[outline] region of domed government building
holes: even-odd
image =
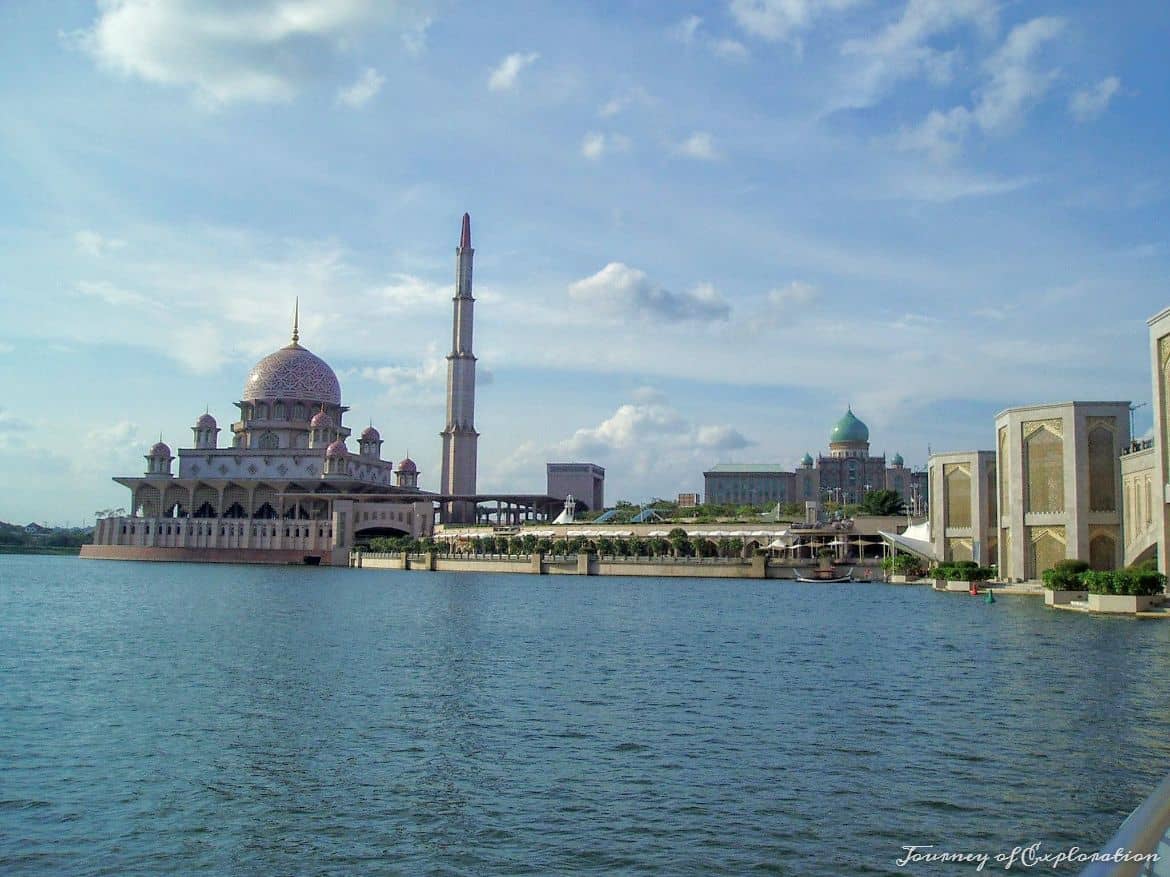
[[[478,503],[494,499],[497,518],[547,513],[557,502],[548,496],[483,496],[476,494],[477,434],[474,425],[475,357],[472,352],[473,312],[470,219],[465,213],[456,259],[452,352],[448,357],[447,421],[442,433],[442,466],[439,493],[420,490],[418,466],[406,455],[397,462],[383,458],[383,438],[371,422],[353,441],[337,375],[325,361],[301,345],[295,309],[291,342],[263,358],[247,373],[237,407],[239,414],[223,439],[217,418],[206,412],[195,417],[191,446],[176,451],[161,440],[148,451],[143,475],[113,478],[130,491],[129,515],[98,519],[93,544],[83,548],[82,556],[123,559],[346,564],[356,537],[378,535],[428,536],[434,532],[436,504],[445,523],[471,522],[483,514]]]
[[[887,463],[886,456],[870,456],[869,429],[849,408],[833,426],[828,437],[828,455],[821,454],[814,460],[811,454],[805,454],[798,469],[789,470],[778,464],[741,464],[721,463],[704,473],[704,501],[709,504],[770,505],[777,503],[827,502],[860,503],[868,491],[892,490],[901,496],[909,509],[917,513],[925,512],[927,496],[927,474],[907,468],[901,455],[896,453]]]

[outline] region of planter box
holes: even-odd
[[[1075,601],[1079,601],[1084,602],[1088,597],[1087,591],[1065,590],[1059,590],[1045,589],[1045,603],[1050,606],[1055,605],[1065,605]]]
[[[892,583],[900,583],[904,584],[917,582],[919,580],[920,576],[910,576],[902,574],[891,574],[888,580]]]
[[[1088,605],[1090,611],[1105,613],[1130,614],[1148,610],[1162,603],[1165,595],[1135,596],[1088,594]]]
[[[960,581],[935,579],[932,586],[934,590],[949,592],[960,592],[967,593],[970,589],[971,583],[964,581]]]

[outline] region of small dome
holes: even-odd
[[[322,410],[314,414],[310,421],[310,428],[330,428],[334,426],[332,419],[328,413]]]
[[[801,465],[804,467],[810,467],[813,465],[814,461],[810,453],[805,453],[801,461]]]
[[[278,399],[299,400],[339,406],[341,400],[340,387],[337,377],[328,364],[295,341],[264,358],[253,367],[245,383],[242,397],[245,401]]]
[[[204,413],[198,417],[195,426],[200,429],[213,429],[217,428],[217,423],[214,417],[208,413]]]
[[[904,467],[904,460],[900,453],[895,453],[891,461],[892,465],[896,467]]]
[[[337,457],[346,455],[349,452],[344,439],[337,439],[326,448],[326,457]]]
[[[834,425],[829,439],[830,443],[845,442],[869,442],[869,431],[867,426],[852,413],[851,406],[838,422]]]
[[[417,466],[411,458],[405,457],[397,468],[399,472],[415,473],[418,471]]]
[[[149,457],[171,457],[171,450],[168,445],[161,441],[159,441],[152,446],[149,453]]]
[[[380,434],[377,429],[370,425],[361,433],[361,439],[364,441],[380,441]]]

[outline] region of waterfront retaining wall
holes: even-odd
[[[334,561],[331,551],[311,552],[294,549],[253,549],[199,548],[111,545],[84,545],[80,553],[81,558],[163,562],[270,564],[283,565],[304,563],[307,556],[320,557],[319,565],[331,565]],[[337,561],[342,565],[346,564],[346,552]]]

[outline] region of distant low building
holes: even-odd
[[[593,463],[583,462],[550,462],[546,464],[547,495],[562,501],[571,494],[577,500],[577,511],[604,511],[604,491],[605,469]]]
[[[870,456],[869,428],[854,415],[850,408],[832,428],[829,439],[829,453],[815,458],[806,453],[799,467],[792,471],[779,464],[743,464],[721,463],[704,472],[704,502],[709,504],[766,505],[777,503],[834,501],[843,504],[860,503],[868,491],[894,490],[916,514],[924,511],[927,505],[928,485],[926,472],[907,469],[901,454],[895,454],[888,463],[884,455]]]
[[[677,501],[679,508],[692,508],[697,507],[700,503],[700,495],[697,493],[679,493]]]

